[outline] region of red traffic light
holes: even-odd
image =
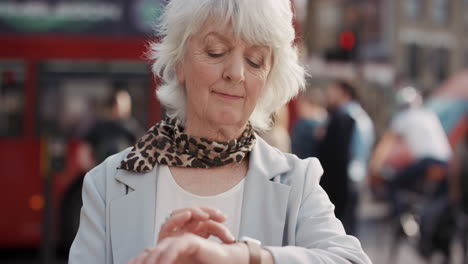
[[[339,43],[341,48],[346,51],[350,51],[351,50],[355,47],[356,43],[356,38],[354,32],[347,30],[349,31],[344,31],[340,33],[339,39]]]

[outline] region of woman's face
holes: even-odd
[[[208,21],[200,30],[189,39],[184,59],[177,67],[177,75],[179,82],[184,84],[187,96],[186,107],[187,123],[208,124],[218,126],[244,126],[247,122],[255,107],[257,101],[264,89],[271,66],[272,55],[270,47],[265,46],[253,45],[235,37],[230,26],[223,28],[212,21]]]

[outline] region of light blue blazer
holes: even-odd
[[[249,157],[249,168],[246,178],[239,236],[251,237],[262,241],[262,245],[272,253],[276,263],[294,264],[317,263],[371,263],[361,246],[359,241],[354,237],[346,235],[342,224],[334,215],[334,208],[327,195],[319,185],[319,180],[323,172],[322,167],[316,158],[301,160],[294,155],[284,153],[272,147],[259,137]],[[153,245],[155,238],[154,230],[157,175],[152,171],[145,173],[137,173],[115,169],[131,149],[128,149],[110,157],[87,174],[84,180],[82,197],[83,201],[79,229],[70,251],[69,263],[126,263],[141,253],[144,249]]]

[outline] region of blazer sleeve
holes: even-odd
[[[304,184],[304,193],[298,214],[296,229],[296,239],[294,245],[279,247],[266,247],[274,257],[275,263],[280,264],[286,263],[291,264],[317,263],[332,264],[350,263],[361,264],[372,263],[363,250],[359,241],[355,237],[346,235],[345,231],[341,223],[334,215],[334,207],[325,192],[319,184],[320,177],[323,172],[322,168],[318,160],[314,158],[309,160],[309,165],[306,171],[306,176]]]
[[[81,211],[79,228],[70,250],[69,259],[69,264],[82,263],[106,263],[105,236],[106,229],[105,226],[105,212],[106,208],[105,201],[105,177],[97,177],[100,176],[105,176],[105,170],[102,164],[91,171],[85,176],[83,184],[82,197],[83,205]]]

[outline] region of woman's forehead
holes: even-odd
[[[259,41],[252,40],[248,40],[240,33],[236,34],[233,29],[232,25],[229,23],[225,25],[221,25],[216,23],[204,23],[198,32],[198,33],[193,34],[200,38],[205,42],[208,42],[214,40],[222,42],[228,44],[235,44],[241,42],[245,43],[248,46],[252,46],[264,49],[271,49],[269,46],[264,44]]]
[[[217,16],[211,16],[206,19],[204,23],[201,23],[200,28],[194,34],[202,35],[203,38],[209,35],[214,35],[219,38],[233,42],[240,40],[251,45],[264,46],[269,46],[266,41],[262,41],[260,38],[251,37],[252,34],[246,33],[252,30],[248,28],[255,25],[234,26],[231,20]]]

